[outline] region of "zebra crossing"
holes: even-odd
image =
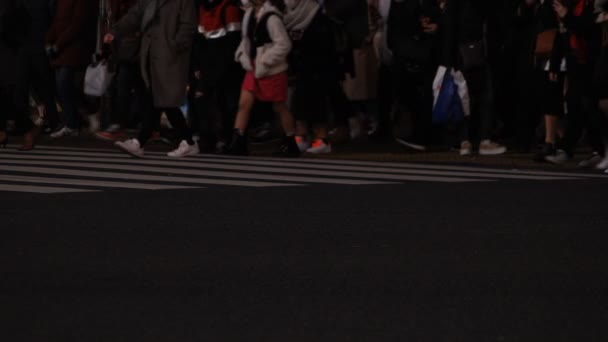
[[[191,158],[177,160],[166,157],[164,153],[146,152],[146,159],[135,159],[113,150],[48,147],[40,145],[34,152],[22,153],[9,148],[0,150],[0,192],[16,192],[48,194],[111,191],[117,189],[148,191],[191,189],[220,186],[264,188],[277,187],[295,187],[324,185],[347,186],[378,186],[414,182],[449,183],[475,183],[505,181],[556,181],[603,177],[599,175],[561,172],[526,171],[429,164],[395,163],[307,159],[295,159],[291,160],[257,157],[232,157],[212,155],[202,155]]]

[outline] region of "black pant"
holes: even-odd
[[[390,132],[391,128],[391,114],[393,107],[395,88],[395,83],[393,79],[392,68],[393,67],[383,64],[379,67],[378,84],[378,130],[382,132]]]
[[[406,63],[396,63],[393,69],[394,81],[394,89],[396,89],[396,98],[404,107],[408,109],[412,116],[412,128],[410,136],[406,138],[407,140],[424,145],[429,143],[431,135],[433,96],[432,93],[432,86],[433,78],[432,67],[427,68],[410,65]]]
[[[349,127],[349,118],[354,117],[354,110],[352,104],[346,95],[342,87],[339,82],[335,81],[328,85],[328,93],[330,104],[334,118],[334,122],[336,126],[343,127]]]
[[[118,124],[124,128],[128,127],[137,122],[141,122],[144,118],[152,109],[151,102],[146,97],[146,88],[143,80],[141,76],[140,68],[138,63],[121,63],[117,65],[117,71],[113,86],[112,106],[107,121],[112,124]],[[137,110],[133,110],[133,104],[136,105]]]
[[[469,89],[471,108],[471,117],[466,119],[461,129],[461,140],[472,140],[475,136],[482,140],[491,139],[492,131],[494,123],[494,103],[491,71],[489,67],[483,67],[463,72],[465,78]]]
[[[14,86],[8,85],[0,86],[0,132],[6,132],[7,126],[7,121],[9,118],[9,113],[14,113],[15,111],[14,90]]]
[[[604,155],[604,136],[605,132],[602,131],[605,119],[598,109],[598,102],[597,98],[593,96],[592,82],[593,70],[589,65],[580,64],[573,60],[568,60],[568,69],[567,73],[568,85],[568,89],[566,97],[568,112],[566,119],[567,123],[565,135],[561,148],[571,155],[576,145],[582,134],[583,130],[587,130],[591,146],[594,151]]]
[[[140,132],[138,136],[138,140],[142,146],[146,144],[160,121],[161,116],[163,112],[166,114],[173,128],[177,131],[179,139],[187,141],[190,145],[194,144],[191,132],[180,108],[155,108],[149,112],[144,116]]]
[[[31,122],[29,108],[29,95],[32,90],[45,105],[46,115],[49,121],[49,125],[54,129],[58,124],[59,120],[56,108],[54,75],[48,59],[43,51],[32,51],[29,49],[23,49],[18,53],[18,57],[15,66],[18,76],[15,88],[16,124],[19,131],[26,132],[33,128],[33,123]]]
[[[240,83],[236,81],[234,82],[224,82],[215,88],[211,88],[203,92],[203,96],[198,98],[191,96],[191,102],[193,106],[193,116],[191,119],[192,126],[199,129],[200,134],[208,137],[211,145],[218,139],[229,139],[232,135],[235,118],[238,108],[240,93]]]

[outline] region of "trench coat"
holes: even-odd
[[[196,11],[193,0],[158,0],[158,8],[156,16],[147,27],[141,27],[147,5],[153,0],[139,0],[124,17],[113,26],[112,33],[116,39],[121,39],[134,32],[142,31],[140,55],[140,63],[143,79],[152,94],[155,108],[173,108],[182,106],[185,102],[187,85],[189,80],[189,74],[191,51],[194,37],[197,27]]]

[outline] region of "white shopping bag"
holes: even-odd
[[[442,86],[444,82],[444,78],[447,71],[447,68],[444,66],[439,66],[435,77],[433,83],[433,109],[434,109],[441,91]]]
[[[87,68],[85,76],[84,91],[85,94],[91,96],[99,97],[103,96],[110,85],[113,78],[114,74],[109,72],[108,64],[104,61],[94,64],[92,64]]]
[[[458,90],[458,94],[461,100],[462,108],[465,116],[471,116],[471,104],[469,91],[466,79],[465,78],[461,71],[452,70],[452,74],[454,82],[457,86]]]

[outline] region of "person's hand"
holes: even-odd
[[[556,13],[560,19],[561,19],[565,18],[568,13],[568,8],[563,4],[561,0],[554,0],[553,3],[553,7]]]
[[[431,23],[423,25],[423,32],[426,33],[436,33],[438,29],[438,25],[433,23]]]
[[[104,36],[104,42],[105,44],[109,44],[113,42],[115,38],[113,34],[109,33]]]
[[[433,33],[437,32],[438,28],[438,26],[436,23],[432,23],[430,18],[428,17],[421,17],[420,20],[421,25],[424,33]]]
[[[195,71],[194,74],[195,79],[200,80],[201,78],[201,72],[199,71]]]
[[[549,80],[553,82],[557,82],[558,80],[558,74],[555,72],[549,72]]]

